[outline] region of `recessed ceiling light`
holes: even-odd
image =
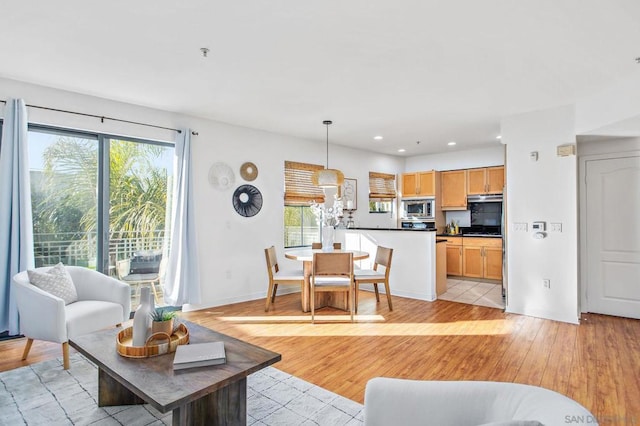
[[[404,148],[400,148],[402,149],[398,149],[398,152],[402,153],[406,151]]]
[[[451,141],[446,145],[451,146],[455,146],[456,144],[456,142],[455,141]]]
[[[382,140],[383,138],[383,136],[377,135],[379,136],[374,136],[374,138],[372,139],[377,140]]]
[[[496,138],[496,139],[500,140],[501,139],[501,135],[497,135]]]

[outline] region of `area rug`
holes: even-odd
[[[72,354],[70,370],[63,370],[60,358],[0,373],[0,425],[7,425],[139,425],[172,425],[171,413],[162,414],[149,405],[119,406],[101,408],[97,406],[97,367],[81,354]],[[272,367],[268,367],[249,376],[247,380],[247,425],[363,425],[363,409],[362,405]]]

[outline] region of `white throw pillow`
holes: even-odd
[[[65,302],[65,306],[78,300],[77,292],[70,275],[61,262],[47,271],[37,270],[27,270],[29,280],[31,283],[44,291],[60,298]]]

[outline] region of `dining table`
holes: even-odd
[[[313,257],[314,253],[327,253],[322,249],[300,248],[302,249],[291,249],[285,251],[285,258],[303,262],[304,283],[301,296],[303,312],[310,312],[310,278],[312,273]],[[323,307],[328,306],[347,311],[349,310],[349,302],[348,291],[343,292],[326,292],[316,293],[315,298],[315,305],[316,309]],[[346,249],[333,249],[329,252],[336,253],[352,253],[354,261],[362,260],[369,257],[369,253],[365,251]]]

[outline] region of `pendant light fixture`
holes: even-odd
[[[326,169],[317,170],[312,174],[311,179],[313,184],[319,187],[324,188],[338,187],[344,183],[344,174],[340,171],[336,169],[330,169],[328,161],[329,157],[328,127],[333,123],[329,119],[322,122],[326,127],[327,136],[326,137],[326,154],[327,158],[326,163]]]

